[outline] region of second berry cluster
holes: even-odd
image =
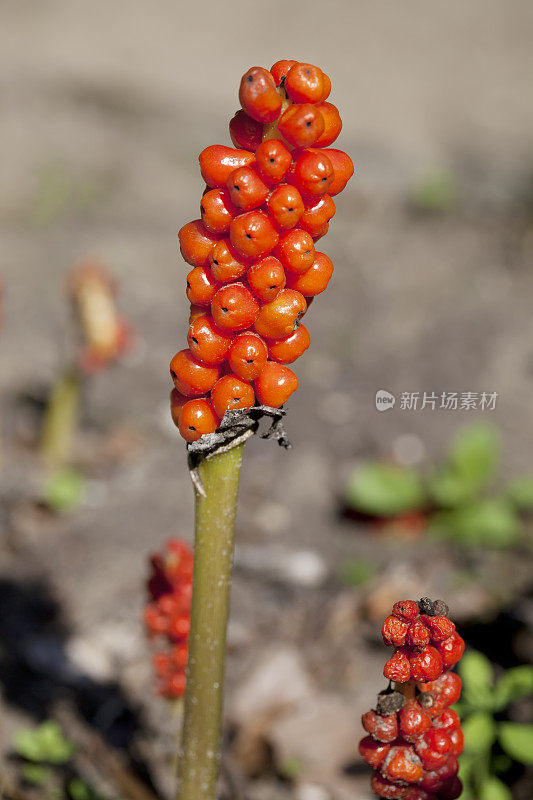
[[[339,135],[342,125],[337,108],[326,100],[332,87],[328,77],[317,66],[293,61],[279,61],[269,70],[254,66],[242,77],[239,94],[241,107],[229,124],[234,148],[216,144],[205,149],[199,156],[201,173],[206,185],[200,205],[201,218],[188,223],[178,232],[182,258],[193,268],[187,276],[187,296],[191,304],[187,348],[177,353],[169,366],[175,387],[171,395],[171,416],[188,443],[216,430],[226,410],[250,409],[256,402],[271,407],[281,407],[299,385],[290,366],[310,346],[310,335],[301,321],[314,297],[326,289],[334,268],[329,256],[315,249],[315,243],[326,233],[336,208],[333,197],[342,191],[355,169],[346,153],[329,147]]]

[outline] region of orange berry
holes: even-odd
[[[268,209],[271,217],[278,227],[285,229],[293,228],[298,222],[301,216],[304,212],[304,204],[300,193],[296,187],[289,184],[281,184],[273,190],[267,202]]]
[[[222,283],[235,280],[243,276],[247,270],[247,264],[237,257],[229,241],[225,239],[219,241],[213,248],[210,255],[210,265],[212,274],[214,278]]]
[[[328,158],[334,170],[334,178],[327,191],[332,196],[339,194],[345,187],[347,183],[354,173],[354,166],[352,161],[346,153],[340,150],[331,148],[321,150],[317,151]]]
[[[255,170],[250,167],[241,167],[230,174],[226,183],[231,199],[235,206],[245,211],[249,211],[262,205],[268,196],[269,189]]]
[[[229,365],[235,375],[245,381],[252,381],[259,376],[267,361],[268,353],[267,346],[260,336],[256,334],[246,332],[236,336],[229,349],[228,356]]]
[[[327,97],[331,89],[331,84],[329,79],[321,69],[313,65],[305,63],[298,63],[289,70],[285,80],[285,90],[293,103],[314,103],[323,102]]]
[[[319,294],[325,290],[333,273],[333,264],[327,255],[315,250],[315,258],[311,267],[305,273],[301,274],[287,273],[287,286],[292,289],[296,290],[306,297],[313,297]]]
[[[280,114],[282,103],[282,98],[278,92],[272,75],[266,70],[260,67],[251,67],[244,75],[241,80],[239,92],[239,100],[243,109],[250,117],[263,124],[274,122]]]
[[[228,191],[223,188],[216,188],[210,190],[204,194],[200,206],[202,221],[207,231],[212,234],[221,235],[228,233],[231,221],[239,212],[237,208],[232,204]]]
[[[288,142],[295,147],[307,147],[313,145],[320,137],[324,133],[325,125],[324,119],[319,109],[309,103],[302,103],[304,104],[290,105],[281,117],[278,124],[279,131]]]
[[[280,182],[288,170],[292,163],[292,157],[290,152],[284,143],[278,139],[268,139],[260,144],[255,153],[258,170],[265,181],[270,184],[275,184]]]
[[[170,372],[176,388],[180,393],[188,397],[198,397],[209,392],[220,376],[220,368],[217,366],[206,366],[195,359],[189,349],[185,349],[178,352],[173,358],[170,363]]]
[[[338,109],[331,103],[326,102],[317,106],[324,120],[324,130],[317,141],[314,144],[315,147],[327,147],[335,141],[341,132],[342,126],[342,121]]]
[[[205,227],[200,219],[185,224],[180,230],[178,234],[181,254],[185,261],[192,266],[198,267],[203,267],[208,266],[209,254],[214,244],[218,241],[218,237],[209,232]]]
[[[254,152],[262,141],[263,125],[246,114],[245,110],[239,109],[229,123],[230,137],[235,147],[240,148]]]
[[[268,302],[274,299],[285,286],[286,281],[285,272],[281,263],[278,259],[273,256],[266,256],[248,269],[247,276],[247,281],[251,289],[258,299],[264,302]]]
[[[296,376],[290,368],[276,362],[268,361],[259,376],[254,382],[255,393],[259,403],[272,407],[281,407],[298,387],[298,381]]]
[[[252,386],[248,383],[233,375],[226,375],[218,380],[211,392],[211,401],[216,412],[222,420],[225,411],[239,409],[248,409],[255,403],[255,395]]]
[[[299,62],[292,60],[279,60],[271,67],[270,72],[277,86],[279,86],[286,77],[289,70]]]
[[[199,267],[195,267],[187,276],[187,288],[186,293],[189,300],[193,305],[202,307],[209,306],[213,297],[220,286],[219,282],[215,280],[209,268]]]
[[[257,258],[270,252],[277,244],[279,236],[268,216],[260,211],[255,210],[237,216],[232,222],[230,228],[230,240],[234,247],[243,255],[250,258]]]
[[[216,325],[226,330],[238,331],[243,330],[251,326],[259,313],[259,304],[250,290],[241,283],[233,283],[222,287],[215,295],[211,303],[211,312]]]
[[[199,160],[202,177],[207,185],[211,188],[224,187],[229,176],[234,170],[240,167],[249,165],[255,161],[255,155],[247,150],[237,149],[222,145],[211,145],[203,150],[199,156]]]
[[[173,421],[176,426],[178,426],[179,415],[183,407],[189,400],[189,398],[183,395],[175,388],[172,388],[170,395],[170,406],[171,416]]]
[[[292,363],[306,351],[310,344],[310,336],[307,328],[301,323],[296,330],[286,338],[268,341],[268,356],[270,360],[276,361],[285,364]]]
[[[182,436],[187,442],[191,443],[199,439],[202,435],[214,432],[218,426],[219,420],[210,402],[203,398],[188,401],[183,408],[179,417],[178,427]]]
[[[255,322],[255,329],[263,338],[280,339],[289,336],[294,330],[299,319],[305,313],[307,306],[305,299],[302,294],[291,289],[283,289],[274,300],[262,306]]]
[[[299,228],[294,228],[286,233],[281,237],[275,253],[287,271],[300,274],[305,272],[310,269],[314,261],[315,256],[315,252],[313,240],[309,233]]]
[[[306,150],[296,161],[291,177],[291,181],[296,185],[303,194],[314,197],[318,197],[327,193],[332,194],[331,187],[335,178],[333,166],[327,155],[323,155],[329,151]]]
[[[329,194],[324,194],[316,200],[312,200],[307,204],[299,222],[300,227],[309,232],[314,239],[324,234],[324,228],[334,215],[336,210],[334,201]]]
[[[187,338],[189,348],[194,357],[205,364],[214,365],[222,363],[225,359],[232,341],[232,335],[225,331],[218,329],[210,315],[205,315],[195,320],[189,327]]]

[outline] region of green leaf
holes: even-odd
[[[474,650],[468,650],[459,663],[458,667],[458,671],[463,683],[464,691],[481,691],[485,692],[492,691],[492,686],[494,678],[494,673],[492,665],[485,655],[478,651]]]
[[[477,492],[477,485],[470,481],[466,480],[464,476],[448,467],[444,467],[429,478],[427,486],[430,495],[437,507],[450,508],[456,507],[465,503],[473,499]]]
[[[528,725],[509,722],[504,722],[499,724],[498,731],[498,739],[501,746],[507,754],[520,763],[529,765],[533,764],[533,725]]]
[[[346,500],[349,505],[365,513],[377,516],[391,516],[411,510],[419,508],[424,505],[425,495],[421,478],[416,471],[389,464],[374,463],[364,465],[355,470],[350,479],[346,491]]]
[[[430,528],[432,533],[442,538],[450,538],[468,546],[478,546],[502,549],[513,546],[519,538],[522,532],[522,526],[515,510],[504,498],[487,498],[454,510],[440,513],[435,515]]]
[[[512,800],[512,794],[502,781],[493,776],[488,776],[482,783],[479,790],[479,800]]]
[[[520,510],[525,511],[533,510],[533,476],[526,476],[515,479],[508,484],[506,491],[507,496],[513,505]]]
[[[48,479],[43,489],[44,497],[46,504],[55,512],[62,513],[70,511],[76,508],[84,501],[86,493],[86,482],[82,475],[78,472],[71,469],[62,469],[53,473]]]
[[[37,785],[44,785],[52,776],[52,771],[49,767],[34,763],[28,763],[23,765],[21,772],[21,776],[23,780],[29,783]]]
[[[485,423],[476,423],[460,431],[453,441],[447,456],[447,461],[449,466],[471,484],[475,484],[479,488],[484,487],[493,475],[498,461],[500,445],[498,434],[494,427]]]
[[[493,719],[490,714],[482,712],[476,712],[467,718],[463,724],[463,731],[465,738],[465,754],[474,756],[487,754],[496,739],[496,727]]]
[[[27,729],[21,730],[16,733],[13,741],[16,752],[29,761],[40,763],[62,764],[68,762],[74,751],[74,746],[64,737],[60,727],[54,720],[47,720],[35,729]]]
[[[506,671],[499,680],[496,685],[494,694],[495,706],[500,710],[504,709],[512,702],[527,696],[533,693],[533,666],[527,665],[512,668]]]
[[[341,567],[339,577],[342,583],[348,586],[358,586],[367,582],[373,578],[376,573],[377,568],[374,562],[366,560],[347,560]]]

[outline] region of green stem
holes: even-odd
[[[199,469],[206,496],[202,497],[196,490],[196,520],[193,588],[187,679],[178,780],[177,800],[214,800],[219,769],[226,645],[226,635],[229,607],[237,499],[243,444],[204,461]]]
[[[52,469],[59,468],[67,464],[70,459],[74,434],[77,427],[81,381],[79,374],[75,371],[68,371],[61,376],[52,391],[45,414],[41,444],[41,456],[46,467]]]

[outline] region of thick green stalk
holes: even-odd
[[[196,490],[196,523],[192,607],[184,714],[178,774],[178,800],[214,800],[219,769],[226,645],[226,635],[229,607],[237,499],[243,444],[203,461],[199,469],[205,492],[205,498]]]
[[[41,453],[45,466],[52,469],[59,468],[66,465],[70,459],[74,435],[78,423],[79,403],[81,379],[77,371],[73,370],[63,374],[53,389],[46,409],[41,442]]]

